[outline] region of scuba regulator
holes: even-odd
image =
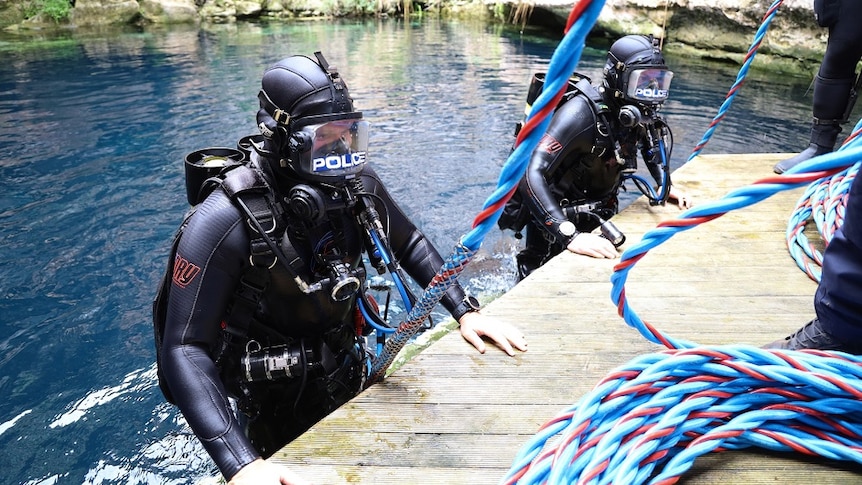
[[[657,189],[653,188],[651,183],[642,177],[636,174],[637,165],[634,153],[624,161],[625,165],[623,172],[624,179],[630,179],[642,194],[646,196],[651,206],[664,205],[667,201],[670,194],[671,183],[670,172],[670,162],[672,147],[672,133],[663,119],[651,107],[638,107],[634,105],[625,105],[620,108],[619,117],[620,124],[626,128],[637,130],[638,146],[641,156],[646,163],[646,167],[655,181],[659,184]]]
[[[324,192],[322,187],[317,187],[307,184],[298,184],[289,191],[286,201],[293,220],[297,221],[304,229],[306,237],[316,241],[333,240],[337,231],[332,225],[327,214],[331,212],[340,213],[350,208],[343,197],[338,197],[337,192],[329,196]],[[307,293],[329,289],[330,299],[336,302],[345,301],[358,292],[361,286],[360,277],[364,278],[364,271],[359,268],[353,270],[342,259],[339,250],[335,249],[326,254],[315,251],[315,261],[325,267],[324,271],[328,276],[302,289]]]

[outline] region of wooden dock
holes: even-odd
[[[600,260],[563,253],[482,311],[523,328],[530,350],[513,358],[493,348],[481,356],[455,332],[448,333],[379,384],[374,385],[270,458],[286,465],[316,484],[498,484],[508,471],[515,456],[544,423],[575,403],[613,369],[624,365],[638,355],[664,350],[624,323],[610,298],[610,276],[617,260]],[[665,335],[701,344],[763,344],[785,336],[813,317],[812,298],[817,285],[798,268],[785,247],[785,227],[803,188],[779,193],[765,201],[681,233],[651,251],[631,270],[625,290],[632,308]],[[800,454],[772,453],[752,449],[736,452],[711,453],[698,459],[683,481],[698,484],[831,484],[862,483],[862,474],[852,464],[807,458]],[[674,173],[674,182],[700,203],[716,201],[732,190],[773,174],[771,168],[781,154],[700,156]],[[623,249],[634,244],[660,221],[680,214],[676,207],[649,207],[642,198],[613,219],[628,238]]]

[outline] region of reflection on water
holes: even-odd
[[[262,69],[282,56],[319,50],[345,75],[357,106],[372,123],[370,158],[405,210],[446,255],[470,225],[494,187],[513,140],[514,123],[522,116],[528,78],[547,64],[556,43],[474,23],[392,21],[229,25],[200,30],[184,27],[111,36],[27,44],[0,38],[0,237],[5,257],[0,260],[0,392],[0,468],[7,483],[185,483],[217,473],[177,412],[162,401],[155,384],[149,306],[167,254],[169,240],[186,207],[181,159],[187,152],[210,146],[233,146],[239,138],[255,132],[256,97]],[[704,153],[795,151],[805,146],[810,99],[806,80],[759,81],[747,83]],[[736,76],[735,69],[668,57],[675,76],[665,112],[676,141],[673,164],[682,164],[704,133]],[[519,241],[493,230],[460,280],[486,301],[514,285],[513,255]],[[603,51],[588,48],[578,70],[595,77],[603,66]]]

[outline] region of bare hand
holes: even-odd
[[[680,209],[687,209],[692,207],[692,202],[690,198],[683,192],[671,186],[668,196],[668,200],[675,201]]]
[[[282,465],[277,465],[259,458],[245,466],[231,478],[227,485],[307,485],[310,483],[302,479],[297,475]]]
[[[482,336],[489,338],[510,356],[515,356],[513,347],[523,352],[527,350],[527,344],[523,333],[515,327],[509,324],[484,315],[480,312],[468,312],[460,318],[460,332],[463,338],[473,345],[480,353],[485,354],[486,346]]]
[[[619,253],[609,240],[599,235],[591,233],[578,233],[570,242],[567,247],[568,251],[578,254],[589,256],[596,258],[602,258],[613,259],[619,257]]]

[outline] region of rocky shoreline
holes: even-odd
[[[53,29],[87,30],[104,26],[225,23],[264,19],[282,20],[362,16],[381,16],[404,15],[405,4],[412,15],[418,14],[481,18],[491,22],[509,22],[517,25],[542,28],[552,34],[561,34],[573,1],[545,0],[516,3],[509,1],[475,0],[425,4],[386,0],[373,4],[374,11],[362,11],[360,5],[319,0],[75,0],[68,19],[59,23],[37,17],[25,20],[16,7],[20,2],[0,0],[0,26],[8,33],[25,36]],[[777,5],[753,0],[607,0],[591,35],[611,39],[630,33],[652,34],[664,39],[664,48],[679,55],[742,64],[770,9]],[[811,75],[816,71],[826,44],[826,31],[815,24],[811,0],[782,0],[774,14],[759,47],[757,69]]]

